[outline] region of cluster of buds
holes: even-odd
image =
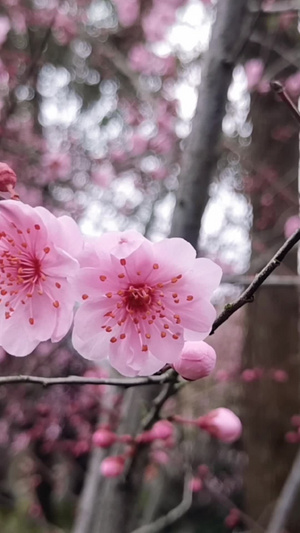
[[[140,445],[152,445],[154,449],[152,456],[155,461],[157,451],[154,446],[160,442],[166,447],[172,447],[174,444],[174,427],[171,421],[167,420],[160,420],[154,424],[152,428],[138,435],[134,438],[129,435],[118,435],[112,431],[107,427],[101,427],[95,432],[92,439],[95,446],[100,448],[107,449],[117,442],[127,445],[127,449],[123,455],[106,457],[101,464],[101,472],[104,477],[117,477],[123,473],[125,462],[127,457],[132,456]],[[194,420],[187,419],[180,416],[174,416],[172,421],[177,423],[193,425],[205,431],[213,437],[218,439],[223,442],[228,443],[234,442],[240,438],[242,431],[242,424],[238,417],[231,411],[225,408],[220,408],[214,410],[203,416]],[[196,492],[202,489],[202,481],[197,477],[191,480],[191,491]],[[166,463],[165,459],[162,463]]]
[[[134,438],[129,435],[118,435],[111,430],[108,426],[103,426],[97,429],[92,438],[94,446],[104,449],[108,449],[116,443],[121,443],[128,446],[123,455],[113,456],[109,456],[102,461],[100,470],[102,475],[105,477],[118,477],[123,473],[126,459],[134,454],[138,446],[143,445],[150,445],[158,442],[163,442],[168,446],[173,436],[174,430],[172,423],[166,420],[162,420],[155,423],[151,430],[146,431],[138,435]],[[163,461],[162,458],[157,452],[161,450],[153,450],[152,458],[161,464],[167,462],[165,456]]]
[[[294,429],[293,431],[289,431],[285,434],[285,438],[286,442],[293,444],[295,444],[300,443],[300,415],[296,414],[291,417],[291,418],[290,422]]]

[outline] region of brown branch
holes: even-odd
[[[300,230],[297,230],[282,246],[268,263],[255,277],[253,281],[241,295],[233,302],[226,305],[224,309],[214,322],[210,334],[211,335],[215,332],[217,328],[225,322],[229,317],[246,304],[252,302],[254,298],[254,294],[263,283],[280,264],[287,254],[300,239]]]
[[[192,492],[189,486],[191,477],[188,473],[185,477],[183,493],[182,501],[174,508],[165,515],[159,518],[150,524],[142,526],[131,532],[133,533],[157,533],[163,530],[168,526],[174,523],[180,519],[190,508],[192,503]]]
[[[279,81],[275,80],[271,82],[270,83],[271,87],[273,90],[286,105],[296,120],[299,125],[300,123],[300,113],[297,107],[293,102],[285,90],[283,86]]]
[[[79,376],[57,377],[49,378],[37,376],[24,375],[6,376],[0,377],[0,386],[5,385],[23,383],[39,384],[45,387],[56,385],[107,385],[116,386],[124,388],[127,388],[146,385],[153,385],[169,383],[173,383],[174,379],[173,372],[160,375],[156,375],[147,377],[129,378],[88,378]]]

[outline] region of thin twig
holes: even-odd
[[[192,492],[189,485],[191,477],[189,473],[185,477],[183,494],[182,501],[174,508],[165,515],[159,518],[150,524],[142,526],[131,532],[134,533],[157,533],[163,530],[168,526],[174,523],[180,519],[190,508],[192,503]]]
[[[293,102],[285,90],[283,86],[279,81],[275,80],[271,82],[270,81],[270,85],[273,90],[286,105],[296,120],[299,125],[300,123],[300,113],[297,107]]]
[[[178,378],[178,374],[174,371],[168,376],[170,376],[170,380],[166,386],[162,390],[156,398],[154,399],[152,408],[146,416],[142,422],[141,426],[143,431],[148,430],[157,419],[158,419],[160,411],[167,399],[171,397],[172,395],[176,393],[176,388],[175,386],[177,382]]]
[[[280,264],[287,254],[300,239],[300,228],[287,240],[268,263],[255,277],[253,281],[241,295],[233,302],[226,305],[224,309],[214,322],[210,334],[211,335],[215,332],[217,328],[225,322],[229,317],[246,304],[252,302],[254,299],[254,294],[263,283]]]
[[[165,374],[146,377],[130,378],[88,378],[79,376],[57,377],[49,378],[37,376],[26,375],[4,376],[0,377],[0,386],[5,385],[21,383],[39,384],[45,387],[56,385],[109,385],[127,388],[145,385],[153,385],[169,383],[173,383],[174,381],[173,373],[165,373]]]
[[[285,483],[274,510],[271,519],[265,533],[279,533],[283,532],[293,506],[300,489],[300,449],[299,449],[288,477]]]

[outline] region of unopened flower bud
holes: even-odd
[[[231,508],[229,515],[227,516],[225,520],[225,524],[227,527],[232,529],[232,528],[236,527],[239,523],[241,518],[240,513],[241,512],[237,509],[233,508],[232,510]]]
[[[216,361],[216,354],[214,349],[206,343],[202,341],[187,341],[184,345],[180,358],[177,362],[173,364],[174,369],[184,378],[188,380],[196,380],[208,376],[214,369]]]
[[[164,440],[169,439],[173,434],[173,426],[170,421],[165,420],[161,420],[157,422],[156,422],[153,427],[151,431],[151,432],[153,439],[157,439]]]
[[[3,192],[8,192],[10,193],[12,198],[18,198],[18,195],[15,193],[14,188],[15,187],[17,182],[17,178],[15,173],[6,163],[0,162],[0,191]]]
[[[240,419],[230,410],[226,408],[219,408],[210,412],[206,415],[198,419],[198,426],[202,429],[206,431],[211,435],[216,438],[224,442],[230,443],[235,441],[239,439],[241,435],[242,431],[242,425]]]
[[[202,490],[203,486],[203,483],[200,478],[194,477],[189,481],[189,488],[191,492],[196,493]]]
[[[110,456],[112,457],[108,457],[103,460],[100,467],[100,471],[103,476],[108,478],[112,478],[120,476],[123,472],[124,471],[125,459],[123,456]]]
[[[108,448],[112,446],[116,441],[116,436],[114,433],[107,429],[103,428],[99,428],[93,435],[92,437],[92,441],[95,446],[102,448]]]

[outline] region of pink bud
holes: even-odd
[[[92,441],[95,446],[102,448],[108,448],[113,445],[116,441],[116,439],[117,439],[115,434],[109,430],[104,428],[100,428],[93,434],[92,439]]]
[[[154,424],[154,425],[151,431],[152,437],[154,439],[166,440],[166,439],[170,438],[173,434],[173,426],[170,421],[165,420],[161,420]]]
[[[198,419],[198,424],[200,428],[206,431],[211,435],[216,438],[224,442],[230,443],[235,441],[239,439],[241,435],[242,431],[242,425],[240,419],[230,410],[226,408],[219,408],[210,412],[206,415]]]
[[[101,474],[105,477],[110,478],[118,477],[122,474],[124,470],[125,460],[123,456],[112,456],[104,459],[101,464],[100,469]]]
[[[284,229],[284,233],[286,238],[288,238],[292,236],[294,232],[298,230],[300,227],[300,218],[298,215],[294,215],[294,216],[288,218],[285,224]]]
[[[225,525],[229,528],[233,528],[237,526],[241,519],[240,512],[238,509],[232,508],[234,509],[231,509],[229,514],[226,518],[225,521]]]
[[[299,437],[298,433],[290,431],[285,434],[285,441],[288,443],[294,444],[299,442]]]
[[[193,381],[208,376],[214,369],[216,361],[216,354],[213,348],[203,341],[187,341],[184,345],[180,358],[173,366],[176,371],[185,379]]]
[[[288,380],[288,375],[286,371],[281,369],[274,369],[271,374],[272,379],[277,382],[280,383],[286,383]]]
[[[248,382],[249,383],[254,381],[257,380],[257,375],[254,369],[246,369],[242,372],[241,377],[241,378],[244,382]]]
[[[152,431],[147,431],[142,433],[136,437],[136,442],[139,444],[145,444],[152,443],[155,438],[157,438],[153,436]]]
[[[163,465],[167,464],[170,461],[169,456],[165,451],[161,450],[154,450],[151,455],[153,461],[158,464]]]
[[[17,178],[15,173],[6,163],[0,162],[0,191],[3,192],[9,192],[15,195],[14,188],[16,186]]]
[[[195,477],[191,479],[189,483],[189,487],[190,491],[195,493],[201,491],[203,487],[203,483],[202,483],[201,479]]]
[[[291,423],[293,426],[300,427],[300,415],[293,415],[291,418]]]

